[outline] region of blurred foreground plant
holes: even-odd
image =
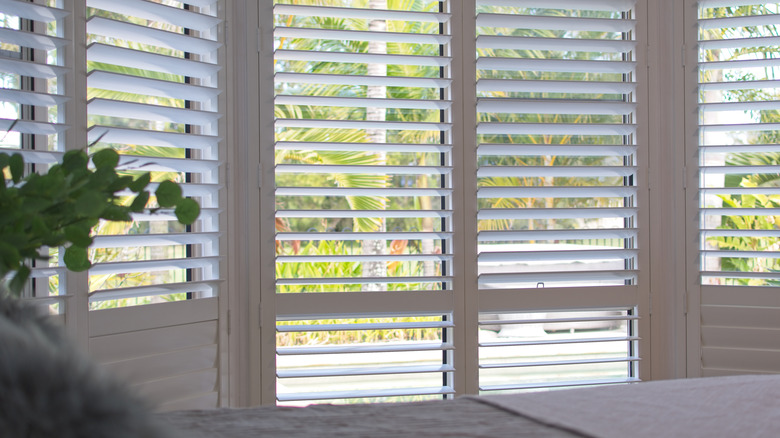
[[[13,295],[19,295],[31,273],[29,262],[35,259],[45,260],[49,257],[40,253],[40,248],[64,246],[63,262],[70,271],[84,271],[91,267],[86,250],[92,243],[91,229],[102,219],[112,221],[132,221],[131,213],[154,212],[162,208],[173,208],[178,221],[186,225],[193,224],[201,212],[196,200],[183,197],[180,185],[172,181],[162,181],[154,193],[159,207],[147,209],[150,193],[147,188],[152,178],[148,172],[136,177],[117,174],[119,155],[112,149],[103,149],[90,157],[83,151],[70,151],[65,153],[61,164],[52,165],[48,172],[24,174],[25,164],[21,155],[0,153],[0,172],[3,176],[3,183],[0,187],[0,281],[13,272],[7,287]],[[128,196],[133,197],[130,203],[121,201]],[[88,166],[91,159],[93,166]]]

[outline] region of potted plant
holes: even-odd
[[[146,207],[151,195],[148,187],[152,179],[147,171],[136,178],[116,172],[120,157],[113,149],[104,149],[90,156],[82,150],[66,151],[61,163],[52,166],[47,172],[24,175],[25,164],[21,155],[0,153],[0,172],[3,176],[3,182],[0,186],[0,280],[7,281],[7,287],[11,294],[18,296],[31,273],[29,262],[35,259],[47,259],[39,250],[44,247],[65,247],[62,259],[68,270],[83,271],[90,267],[87,250],[92,243],[91,229],[102,219],[112,221],[131,221],[131,214],[149,210],[153,212],[163,208],[173,208],[178,221],[186,225],[194,223],[201,210],[196,201],[183,197],[181,187],[173,181],[162,181],[154,192],[158,206],[150,209]]]

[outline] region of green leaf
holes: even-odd
[[[90,268],[91,264],[88,258],[86,247],[81,247],[74,245],[66,248],[63,258],[64,263],[69,270],[76,272],[84,271]]]
[[[96,153],[92,157],[92,161],[97,169],[106,168],[110,168],[114,169],[118,165],[119,159],[119,154],[115,150],[111,149],[103,149]]]
[[[151,181],[151,176],[148,172],[141,175],[131,183],[128,185],[129,189],[136,193],[143,191]]]
[[[75,202],[75,208],[79,213],[80,215],[90,217],[99,217],[106,208],[106,200],[105,196],[98,192],[94,191],[86,191],[77,198]]]
[[[65,228],[64,230],[66,238],[75,245],[85,248],[92,244],[93,239],[90,237],[89,232],[91,229],[76,225],[72,225]]]
[[[102,213],[100,217],[107,220],[112,221],[130,221],[129,208],[115,205],[108,205]]]
[[[86,153],[80,150],[72,150],[65,153],[63,157],[62,168],[66,170],[68,174],[80,169],[86,169],[87,167],[88,157]]]
[[[21,295],[21,291],[22,291],[30,275],[31,271],[29,267],[23,264],[17,271],[9,283],[9,290],[17,296]]]
[[[8,154],[4,153],[0,153],[0,171],[6,167],[8,165],[9,159],[10,158]]]
[[[9,159],[9,167],[11,174],[12,179],[14,183],[18,183],[21,179],[23,175],[24,171],[24,160],[20,154],[13,154]]]
[[[189,198],[185,198],[180,200],[175,209],[175,214],[177,218],[181,223],[185,225],[189,225],[195,222],[199,215],[200,211],[200,207],[198,203],[194,200]]]
[[[139,193],[133,201],[129,209],[134,212],[142,212],[146,205],[150,197],[150,193],[145,191],[140,193]]]
[[[162,207],[172,207],[176,205],[182,197],[182,190],[179,185],[169,180],[160,183],[155,193],[158,203]]]

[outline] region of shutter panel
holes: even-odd
[[[637,127],[637,11],[634,1],[591,1],[477,0],[477,99],[478,257],[480,308],[479,378],[481,392],[528,390],[551,387],[630,382],[638,379],[637,292],[639,265]]]
[[[66,117],[64,105],[69,99],[64,90],[65,75],[73,70],[66,61],[64,51],[72,42],[64,38],[64,20],[69,14],[67,10],[22,1],[8,0],[0,3],[0,42],[0,71],[2,75],[2,86],[0,90],[0,131],[0,151],[10,154],[20,153],[28,165],[28,171],[43,171],[60,160],[65,150],[65,135],[70,121]],[[36,299],[39,304],[48,305],[51,313],[62,314],[66,311],[61,297],[66,294],[59,276],[64,273],[64,267],[57,266],[56,250],[52,249],[51,254],[56,256],[48,261],[36,261],[32,270],[30,288],[24,291],[24,296]]]
[[[162,410],[217,407],[220,395],[218,347],[222,336],[218,331],[221,248],[220,121],[223,113],[219,102],[223,84],[219,78],[223,58],[218,0],[180,4],[175,2],[86,0],[90,13],[87,21],[88,103],[89,139],[92,151],[110,147],[121,153],[120,165],[130,176],[146,170],[152,173],[152,191],[166,178],[182,184],[184,195],[197,199],[203,212],[195,224],[182,227],[171,210],[135,215],[131,223],[100,223],[91,253],[93,267],[89,270],[90,302],[89,346],[91,354],[110,371],[124,378]]]
[[[275,2],[275,60],[276,170],[277,400],[289,404],[348,398],[363,400],[416,400],[453,394],[450,333],[452,307],[445,292],[451,290],[452,248],[450,101],[449,14],[444,13],[446,2],[438,2],[346,1],[339,7],[315,6],[316,2]]]
[[[780,311],[780,300],[771,288],[778,285],[780,264],[777,227],[780,192],[777,188],[780,148],[777,143],[780,126],[776,72],[778,47],[777,28],[778,6],[776,2],[729,2],[706,0],[698,2],[699,102],[699,206],[701,306],[701,374],[715,375],[778,372],[777,358],[780,353],[776,340],[780,329],[769,315]]]

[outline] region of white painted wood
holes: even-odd
[[[704,346],[702,349],[702,370],[712,368],[737,370],[744,374],[748,374],[756,372],[771,373],[780,372],[780,348],[773,350],[764,350],[740,348],[739,349],[725,348],[713,348]]]
[[[103,336],[89,339],[89,350],[99,363],[113,362],[168,352],[174,350],[217,344],[217,321],[204,322],[156,329],[135,331],[114,335]]]
[[[127,382],[133,384],[138,384],[194,372],[217,367],[217,355],[218,349],[217,344],[213,345],[182,350],[176,350],[166,353],[147,356],[110,363],[103,363],[102,367]]]
[[[702,326],[748,327],[758,328],[769,328],[780,329],[780,307],[714,306],[702,306],[701,311],[701,321]]]
[[[168,302],[136,307],[98,310],[91,313],[89,332],[91,338],[113,334],[158,328],[208,321],[215,319],[218,303],[216,298],[195,299],[181,302]]]
[[[721,327],[703,326],[701,331],[702,333],[702,345],[706,348],[716,347],[725,348],[739,348],[773,350],[780,350],[780,327],[770,328],[763,326],[759,328],[727,327]],[[780,372],[780,364],[778,364],[778,369]]]
[[[204,393],[185,398],[173,400],[158,404],[156,407],[158,412],[164,412],[180,410],[197,409],[212,409],[217,405],[218,395],[214,392],[206,392]]]
[[[216,407],[218,382],[217,377],[218,374],[216,369],[210,369],[197,372],[146,382],[141,384],[133,385],[131,388],[155,405],[160,405],[178,400],[202,395],[210,393],[214,394],[214,400],[215,404],[209,407]]]

